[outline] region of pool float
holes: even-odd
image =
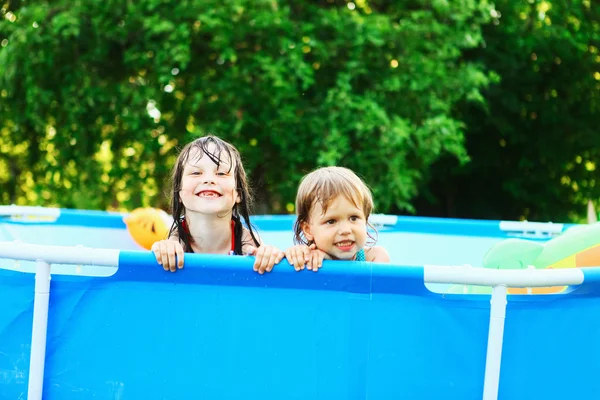
[[[167,238],[172,221],[172,218],[164,211],[160,209],[147,207],[148,208],[138,208],[134,210],[123,219],[127,227],[128,232],[136,243],[145,249],[150,250],[153,243]]]
[[[522,269],[532,267],[539,269],[578,268],[600,266],[600,223],[573,227],[559,236],[544,243],[519,239],[508,239],[497,244],[490,249],[484,258],[483,267],[495,269]],[[543,294],[563,292],[567,286],[550,287],[531,288],[531,293]],[[527,288],[511,288],[508,293],[521,294],[528,293]]]
[[[595,224],[574,226],[557,237],[545,242],[510,238],[497,243],[489,249],[484,258],[482,267],[492,269],[521,269],[534,268],[539,269],[578,268],[600,266],[600,222]],[[508,288],[508,294],[548,294],[559,293],[565,290],[567,286],[556,286],[552,287],[520,288]],[[454,285],[446,293],[455,293],[474,294],[491,293],[491,288],[474,286]]]

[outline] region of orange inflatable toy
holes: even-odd
[[[147,207],[149,208],[138,208],[134,210],[123,219],[127,227],[128,232],[136,243],[145,249],[150,250],[153,243],[167,238],[172,222],[172,218],[164,211],[160,209]]]

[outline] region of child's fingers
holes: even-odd
[[[177,265],[178,269],[182,269],[184,265],[184,253],[183,248],[178,242],[175,246],[175,249],[177,257]]]
[[[312,259],[313,271],[316,272],[322,267],[322,258],[319,252],[315,251],[313,251],[312,255]]]
[[[183,249],[180,244],[169,240],[161,240],[163,241],[156,242],[152,245],[151,249],[155,256],[158,264],[162,265],[163,269],[167,271],[175,272],[177,268],[183,268]],[[176,263],[176,255],[178,260]]]
[[[315,271],[317,268],[315,261],[314,263],[314,258],[313,256],[316,251],[312,250],[308,250],[308,254],[305,254],[307,266],[307,269],[310,270]]]
[[[160,242],[156,242],[152,245],[151,249],[153,252],[155,256],[156,260],[159,265],[162,265],[165,270],[167,269],[167,268],[162,261],[161,249],[161,245]]]
[[[258,272],[261,264],[262,263],[263,253],[262,251],[258,250],[255,255],[255,261],[253,265],[253,270],[256,272]]]
[[[269,265],[272,253],[271,249],[268,248],[264,250],[264,252],[263,257],[260,265],[258,268],[258,273],[263,275]]]
[[[310,260],[311,256],[311,249],[307,246],[303,246],[302,249],[303,257],[305,262],[307,262]]]
[[[279,250],[273,246],[269,246],[270,248],[270,255],[265,266],[265,272],[270,272],[275,264],[276,264],[278,256],[279,256]]]
[[[160,242],[156,242],[152,244],[151,250],[155,256],[156,260],[158,264],[163,266],[164,269],[165,267],[162,261],[161,251],[160,246]]]
[[[168,249],[166,245],[167,244],[162,243],[160,246],[161,264],[162,264],[164,269],[167,271],[170,269],[169,264],[169,258]]]
[[[287,250],[285,253],[285,256],[289,264],[295,268],[293,269],[296,269],[295,262],[295,255],[291,250]]]
[[[256,253],[256,258],[254,266],[254,270],[258,272],[259,274],[263,274],[269,262],[271,256],[272,250],[269,246],[265,246],[258,249]]]
[[[294,265],[294,261],[292,253],[290,250],[286,250],[284,253],[284,255],[289,264],[289,265],[293,266]]]
[[[271,272],[271,271],[277,260],[277,254],[278,253],[275,252],[271,253],[271,258],[270,256],[269,260],[265,266],[265,272]]]
[[[304,253],[302,247],[297,247],[295,253],[295,267],[296,271],[303,270],[305,267],[306,263]]]
[[[310,259],[307,264],[308,265],[307,269],[311,270],[314,272],[316,272],[321,268],[323,259],[322,253],[319,251],[313,250],[310,255]]]
[[[168,262],[169,268],[171,272],[175,272],[177,268],[175,248],[174,246],[169,246],[168,257]]]
[[[301,264],[303,267],[304,263],[299,258],[298,246],[294,246],[285,252],[285,256],[290,264],[296,271],[300,271],[301,267]]]
[[[274,266],[274,265],[278,263],[280,259],[279,251],[273,251],[267,265],[266,264],[265,271],[267,272],[271,272]]]

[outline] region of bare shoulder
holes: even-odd
[[[390,257],[388,251],[384,247],[380,246],[374,246],[369,248],[365,248],[365,255],[366,261],[375,262],[386,263],[390,263]]]

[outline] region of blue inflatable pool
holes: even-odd
[[[5,218],[0,226],[0,257],[14,258],[13,249],[29,243],[33,252],[55,246],[70,246],[54,248],[43,379],[43,399],[462,399],[498,398],[507,400],[532,399],[594,398],[600,391],[596,371],[600,369],[600,346],[594,340],[600,333],[600,274],[596,268],[573,271],[581,274],[581,284],[560,295],[534,296],[509,296],[503,333],[500,339],[501,365],[496,390],[483,391],[489,368],[490,295],[453,295],[431,291],[437,286],[426,286],[428,265],[478,265],[491,245],[509,236],[530,235],[529,230],[504,229],[500,221],[466,221],[403,217],[393,219],[380,229],[380,241],[391,253],[393,265],[327,261],[320,272],[296,272],[284,262],[268,275],[254,274],[250,257],[188,255],[185,269],[174,274],[164,272],[148,251],[142,251],[128,235],[120,214],[59,210],[54,218],[30,219]],[[24,399],[31,388],[30,370],[36,255],[29,261],[3,258],[0,264],[0,399]],[[291,243],[292,217],[255,217],[254,221],[266,242],[285,247]],[[82,248],[115,249],[116,266],[62,265],[59,258]],[[566,227],[553,225],[559,232]]]

